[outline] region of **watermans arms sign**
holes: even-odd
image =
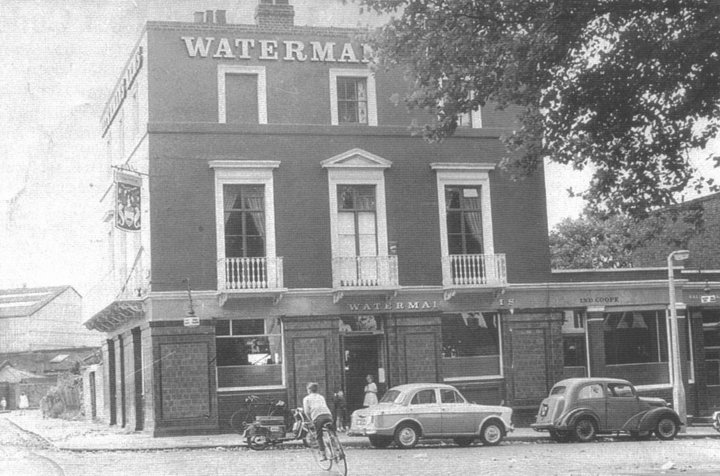
[[[354,45],[349,42],[343,43],[311,41],[307,42],[296,40],[261,40],[237,38],[215,37],[200,37],[186,36],[181,38],[190,57],[211,57],[217,59],[226,59],[249,60],[253,59],[266,60],[312,62],[361,63],[369,63],[371,50],[368,45]]]

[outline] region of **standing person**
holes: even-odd
[[[303,410],[313,423],[316,430],[318,444],[321,454],[321,460],[326,460],[324,441],[322,437],[325,425],[329,423],[334,430],[332,414],[326,403],[325,398],[318,393],[319,384],[312,382],[307,384],[307,394],[303,400]]]
[[[24,414],[24,410],[28,408],[29,406],[29,401],[27,395],[23,392],[22,391],[19,397],[18,406],[19,410],[20,408],[21,414]]]
[[[347,411],[347,402],[344,393],[345,392],[341,389],[334,394],[333,399],[333,413],[334,421],[339,431],[345,431],[347,428],[347,422],[348,418]]]
[[[4,396],[0,401],[0,411],[5,411],[7,407],[7,402]]]
[[[377,393],[378,393],[377,385],[374,382],[374,377],[368,374],[366,378],[367,384],[364,389],[365,394],[363,404],[364,407],[368,407],[374,405],[378,403]]]

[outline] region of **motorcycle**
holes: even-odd
[[[246,423],[242,435],[250,449],[257,450],[263,450],[271,446],[294,440],[302,440],[306,447],[311,446],[314,435],[312,424],[300,407],[289,412],[284,409],[284,402],[278,402],[273,415],[266,415],[256,416],[254,421]]]

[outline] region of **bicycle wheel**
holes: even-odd
[[[316,463],[322,470],[327,471],[331,470],[332,463],[332,459],[326,458],[324,454],[320,450],[315,431],[309,433],[306,439],[310,450]]]
[[[250,408],[244,408],[246,409],[241,409],[232,414],[230,421],[230,425],[233,430],[241,435],[244,432],[248,424],[254,422],[254,411]]]
[[[328,435],[329,444],[330,444],[332,460],[338,473],[343,476],[347,475],[348,468],[346,455],[337,435],[333,430]]]

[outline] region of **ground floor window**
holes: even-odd
[[[265,318],[263,319],[222,320],[216,322],[216,362],[218,381],[218,388],[240,388],[270,386],[279,386],[283,384],[283,353],[281,324],[279,318]]]
[[[490,312],[465,312],[457,314],[450,314],[442,316],[442,359],[443,375],[445,380],[464,379],[478,377],[501,376],[501,336],[499,314]]]
[[[584,311],[576,310],[565,310],[563,314],[562,334],[563,342],[564,369],[565,377],[586,377],[587,351],[585,329],[586,316]]]
[[[666,309],[661,310],[638,310],[606,313],[604,317],[604,324],[605,376],[626,379],[632,382],[637,386],[650,385],[668,385],[670,381],[670,374],[668,361],[668,352],[669,342]]]
[[[666,316],[665,310],[635,311],[606,313],[604,321],[605,345],[605,353],[606,365],[633,364],[663,362],[668,362],[668,340]]]

